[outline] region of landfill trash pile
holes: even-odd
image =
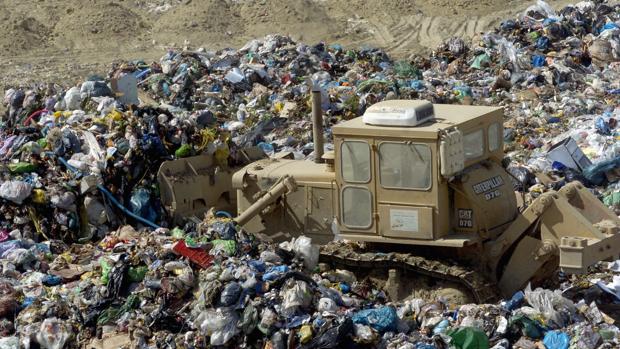
[[[221,169],[235,164],[237,152],[247,146],[258,146],[268,155],[290,150],[297,159],[313,159],[309,92],[313,84],[321,88],[328,151],[331,125],[362,115],[368,106],[386,99],[425,99],[432,102],[504,106],[506,116],[504,136],[510,172],[516,176],[515,189],[525,193],[525,201],[577,179],[599,195],[605,204],[620,212],[620,150],[617,121],[620,116],[620,7],[597,2],[582,2],[556,12],[540,0],[518,18],[504,21],[495,31],[478,36],[470,43],[451,37],[429,56],[396,62],[379,49],[346,50],[338,45],[304,45],[279,34],[252,41],[239,50],[169,52],[158,62],[126,62],[114,65],[107,77],[93,76],[69,90],[59,85],[7,88],[3,101],[8,108],[1,131],[0,234],[0,348],[36,347],[49,348],[202,348],[213,346],[260,348],[318,348],[363,347],[402,348],[611,348],[619,346],[620,266],[601,264],[587,276],[567,278],[560,274],[558,289],[527,289],[500,303],[456,305],[441,299],[410,299],[395,303],[371,280],[358,280],[353,272],[318,263],[319,248],[304,236],[279,245],[261,241],[234,225],[228,213],[211,211],[204,219],[173,227],[160,202],[156,174],[163,161],[203,154],[213,156]]]

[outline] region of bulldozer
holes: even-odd
[[[282,241],[304,234],[322,246],[321,260],[336,265],[346,265],[353,271],[369,270],[385,276],[389,284],[405,284],[419,276],[455,285],[474,301],[486,303],[498,295],[509,296],[531,282],[540,282],[559,269],[567,274],[582,273],[598,261],[616,258],[620,255],[619,218],[579,182],[568,183],[559,190],[546,192],[526,205],[513,186],[514,178],[503,165],[503,109],[496,107],[434,104],[420,100],[389,100],[370,105],[362,116],[332,126],[333,151],[324,153],[320,93],[313,91],[314,160],[296,160],[286,153],[269,157],[247,157],[246,165],[212,175],[213,163],[206,156],[177,160],[161,166],[159,176],[163,205],[178,219],[199,214],[209,208],[226,209],[236,208],[235,222],[249,232],[271,241]],[[354,250],[347,243],[333,241],[358,241],[367,247],[363,252]],[[201,162],[201,170],[191,164]]]

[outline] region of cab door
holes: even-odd
[[[347,137],[336,139],[334,144],[338,148],[335,166],[338,189],[340,231],[344,234],[376,235],[376,205],[374,195],[375,183],[373,145],[373,139]]]
[[[393,238],[406,239],[429,240],[435,238],[434,229],[434,220],[437,201],[435,174],[434,143],[419,141],[414,142],[402,139],[376,141],[375,154],[376,190],[379,222],[378,227],[379,235]]]

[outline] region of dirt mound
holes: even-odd
[[[114,2],[100,3],[94,2],[86,6],[67,7],[64,13],[60,18],[55,28],[56,37],[54,43],[59,47],[74,49],[104,49],[108,47],[123,47],[146,39],[145,35],[150,28],[150,21],[127,7]]]
[[[496,25],[503,19],[513,16],[536,2],[515,0],[385,0],[381,1],[349,0],[88,0],[77,1],[69,0],[41,1],[0,0],[0,19],[4,22],[0,29],[0,86],[29,79],[36,80],[62,76],[82,76],[95,72],[102,73],[113,59],[158,59],[169,46],[181,47],[186,46],[216,49],[241,46],[249,40],[273,33],[287,34],[298,40],[312,44],[321,41],[341,44],[347,47],[382,47],[394,57],[403,57],[429,50],[451,36],[471,37]],[[570,0],[553,0],[551,4],[557,8]]]
[[[26,13],[23,13],[1,3],[0,4],[0,21],[3,23],[0,26],[0,57],[13,55],[28,51],[35,47],[44,48],[49,46],[47,41],[52,31],[42,17],[30,16]]]

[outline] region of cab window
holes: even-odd
[[[370,148],[368,143],[361,141],[344,141],[341,146],[341,169],[343,180],[350,183],[365,183],[369,182],[371,177],[370,158]]]
[[[343,213],[342,211],[343,222],[347,227],[367,229],[372,225],[372,195],[369,190],[363,187],[345,186],[342,191]]]
[[[386,188],[412,189],[425,190],[431,188],[431,150],[426,144],[397,143],[385,142],[380,144],[379,149],[380,181],[381,185]]]
[[[465,158],[468,160],[478,158],[484,154],[484,142],[483,131],[484,130],[481,129],[465,134],[463,139],[464,151]]]
[[[488,131],[488,143],[489,151],[493,151],[497,150],[500,146],[500,127],[499,123],[494,123],[489,126]]]

